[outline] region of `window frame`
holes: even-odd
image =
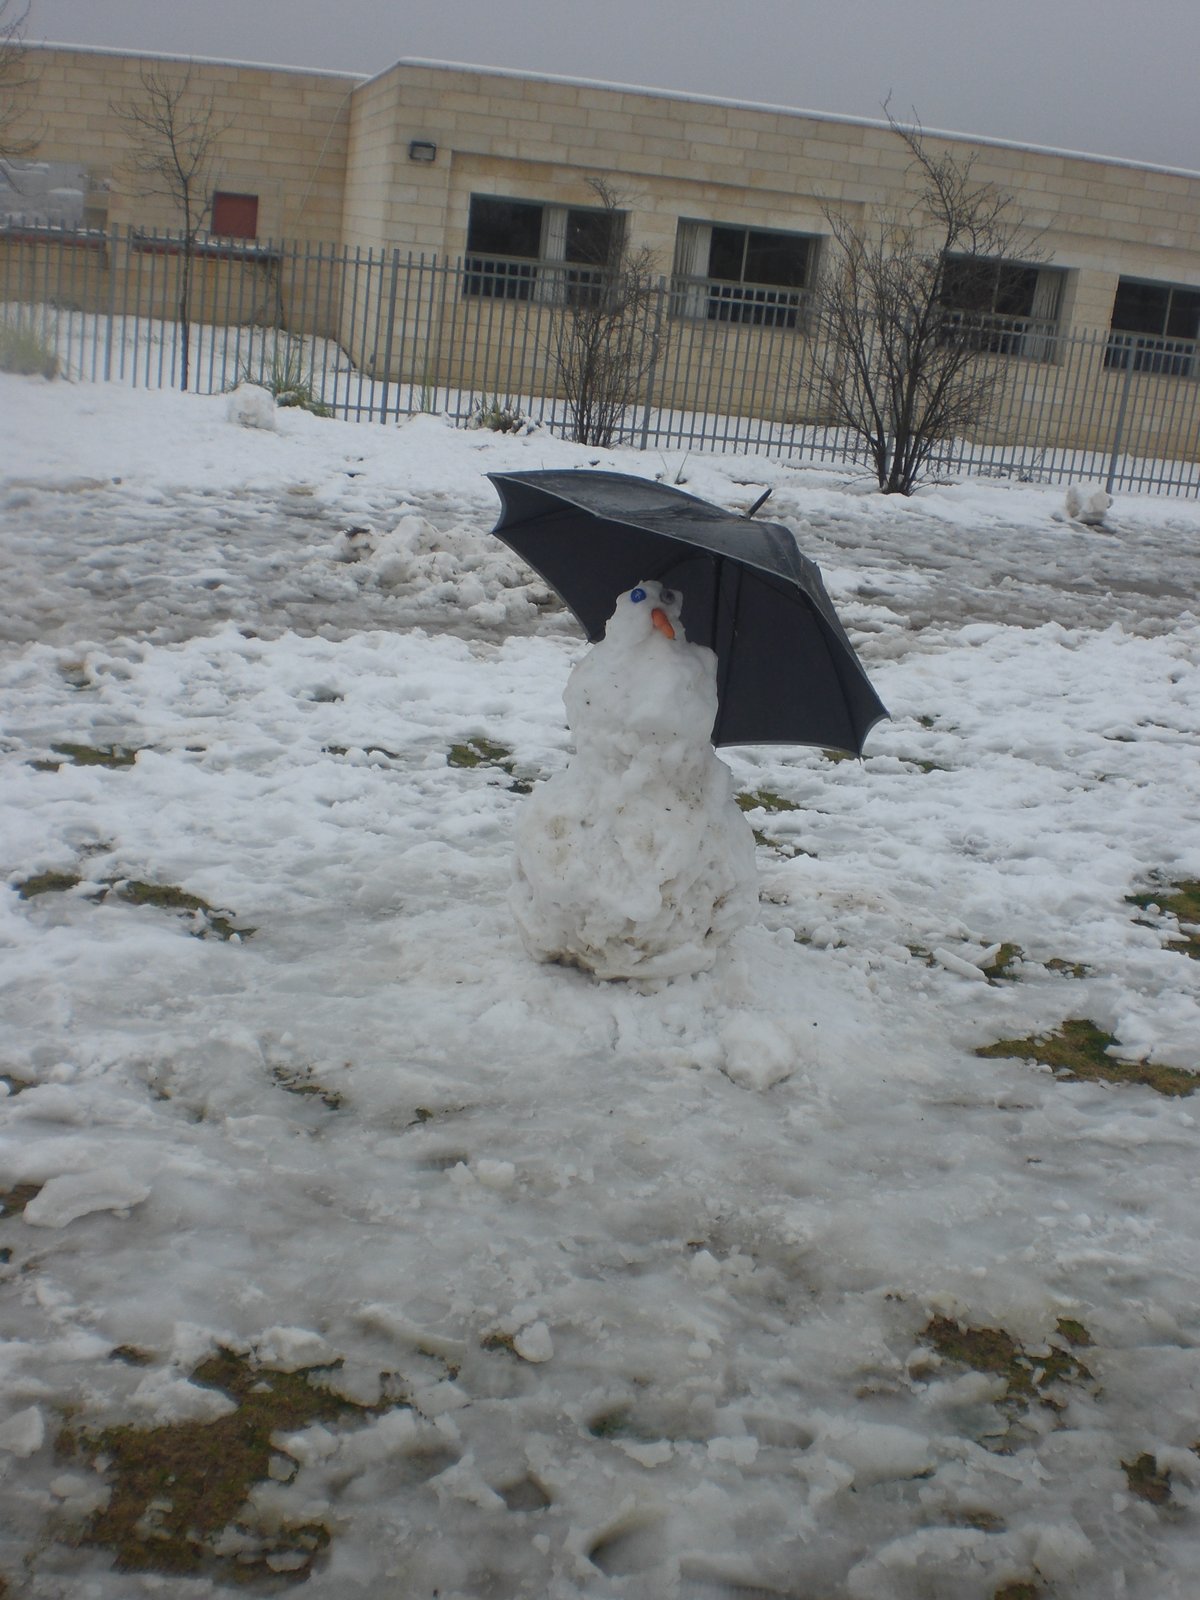
[[[939,299],[947,339],[961,340],[977,353],[1022,357],[1035,360],[1051,360],[1061,329],[1062,306],[1067,282],[1067,270],[1051,263],[953,252],[943,257]],[[958,268],[977,269],[979,286],[988,288],[987,305],[955,303],[952,286],[947,284],[947,271]],[[1017,274],[1028,280],[1028,310],[1014,310],[1001,303],[1011,293]],[[1048,302],[1039,309],[1038,298]]]
[[[470,195],[461,292],[463,298],[564,304],[576,308],[598,305],[603,294],[606,275],[620,256],[624,243],[628,213],[599,206],[567,206],[558,202],[474,193]],[[484,214],[490,206],[518,208],[539,213],[537,255],[472,243],[472,235],[485,227]],[[606,221],[611,236],[597,247],[608,260],[592,260],[598,251],[582,242],[598,218]]]
[[[671,279],[671,316],[680,320],[803,331],[822,236],[797,230],[758,227],[752,224],[731,224],[681,216],[677,221],[675,255]],[[797,281],[789,282],[749,275],[754,250],[777,248],[779,241],[804,247]],[[741,235],[738,277],[712,270],[719,251],[728,249],[731,236]],[[691,270],[703,254],[708,271],[701,273]]]
[[[1200,378],[1200,287],[1128,275],[1120,275],[1115,292],[1104,362],[1105,370],[1144,373],[1151,375]],[[1160,332],[1118,326],[1115,319],[1120,313],[1121,289],[1128,287],[1134,289],[1151,289],[1163,292],[1164,298]],[[1176,295],[1195,297],[1195,332],[1190,335],[1171,334],[1170,329]]]

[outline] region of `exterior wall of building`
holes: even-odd
[[[89,170],[85,223],[118,228],[130,223],[151,231],[179,226],[169,200],[139,194],[137,180],[128,168],[129,140],[116,109],[139,100],[143,69],[181,77],[190,70],[189,88],[199,99],[212,95],[216,122],[228,125],[217,146],[212,175],[215,190],[258,195],[259,238],[328,242],[340,238],[352,93],[362,80],[351,76],[205,61],[186,61],[97,50],[30,47],[34,78],[28,122],[42,133],[33,159],[79,163]]]
[[[358,91],[354,104],[355,152],[372,149],[373,205],[358,212],[364,242],[455,256],[465,250],[468,206],[472,192],[576,206],[589,204],[588,176],[606,176],[628,201],[631,242],[654,248],[664,271],[670,272],[679,217],[770,229],[826,234],[825,207],[860,220],[909,209],[916,197],[907,151],[885,126],[767,108],[745,107],[639,90],[602,87],[447,66],[400,62]],[[1046,263],[1067,271],[1063,327],[1107,327],[1119,275],[1200,286],[1200,177],[1095,158],[929,134],[928,149],[973,158],[975,177],[1014,194]],[[425,167],[406,158],[412,139],[436,143],[437,161]]]

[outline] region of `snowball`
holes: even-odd
[[[779,1026],[770,1020],[747,1013],[737,1013],[722,1024],[719,1031],[725,1054],[724,1071],[731,1080],[744,1087],[755,1090],[765,1090],[789,1077],[796,1068],[796,1047]]]
[[[92,1171],[66,1174],[51,1179],[24,1208],[24,1220],[28,1225],[58,1229],[83,1216],[105,1210],[122,1212],[146,1200],[150,1193],[150,1187],[123,1170],[115,1168],[100,1168]]]
[[[1090,526],[1101,526],[1107,512],[1113,503],[1112,497],[1105,489],[1073,484],[1066,489],[1065,510],[1069,517]]]
[[[574,668],[563,696],[577,751],[566,769],[535,790],[522,807],[516,827],[516,861],[511,903],[524,943],[537,959],[577,965],[603,979],[663,980],[710,968],[720,945],[757,914],[757,887],[753,833],[735,803],[732,775],[711,749],[710,735],[717,708],[715,654],[685,640],[678,618],[680,600],[648,580],[620,599],[603,637]],[[674,638],[655,623],[664,617]]]
[[[546,1324],[539,1320],[522,1329],[513,1339],[513,1349],[524,1360],[533,1363],[542,1363],[551,1359],[554,1353],[552,1338]]]
[[[230,392],[227,402],[227,416],[229,421],[248,428],[275,430],[277,426],[275,399],[271,392],[263,386],[244,382]]]

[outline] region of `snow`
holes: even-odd
[[[331,1533],[302,1589],[317,1600],[403,1594],[721,1600],[747,1593],[988,1600],[1005,1584],[1032,1583],[1064,1600],[1191,1600],[1200,1551],[1197,1103],[1136,1086],[1061,1081],[1046,1067],[974,1051],[1087,1016],[1145,1062],[1197,1070],[1200,964],[1171,948],[1175,919],[1126,901],[1200,875],[1200,508],[1168,500],[1119,500],[1098,530],[1063,517],[1061,491],[977,480],[884,500],[851,476],[755,460],[583,450],[546,436],[456,432],[436,417],[360,428],[284,410],[273,433],[230,422],[225,400],[4,378],[1,850],[0,1272],[0,1571],[23,1600],[246,1594],[218,1561],[190,1579],[112,1571],[112,1553],[78,1538],[105,1489],[93,1456],[56,1454],[59,1433],[214,1418],[230,1403],[194,1372],[219,1347],[277,1371],[315,1369],[363,1410],[275,1436],[276,1457],[227,1542],[283,1574],[299,1557],[278,1530],[317,1521]],[[516,829],[575,763],[561,696],[586,648],[568,614],[489,532],[499,509],[485,472],[571,466],[642,472],[743,510],[762,490],[814,559],[893,720],[873,730],[861,763],[774,746],[722,750],[757,835],[758,912],[697,972],[641,990],[528,956],[508,907]],[[932,1346],[931,1319],[1004,1330],[1039,1364],[1066,1350],[1059,1319],[1087,1328],[1083,1377],[1014,1412],[997,1373],[972,1370]],[[1136,1495],[1122,1466],[1146,1455],[1171,1477],[1166,1505]],[[127,897],[137,883],[196,897],[173,908]],[[1008,980],[986,976],[1006,944],[1020,946]]]
[[[526,947],[536,958],[577,965],[601,979],[632,979],[644,985],[709,970],[722,944],[757,915],[757,885],[753,835],[735,801],[732,776],[709,742],[717,711],[716,658],[712,650],[687,642],[680,619],[681,597],[650,579],[619,597],[602,639],[573,667],[563,697],[575,752],[567,767],[536,789],[517,819],[513,908]]]
[[[277,424],[275,400],[270,391],[261,385],[243,381],[229,393],[227,401],[227,413],[229,420],[245,427],[276,431]]]

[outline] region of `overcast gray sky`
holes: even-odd
[[[31,0],[28,38],[374,73],[402,56],[492,65],[858,116],[877,116],[889,91],[898,116],[915,111],[926,126],[1200,170],[1200,3],[1196,0]]]

